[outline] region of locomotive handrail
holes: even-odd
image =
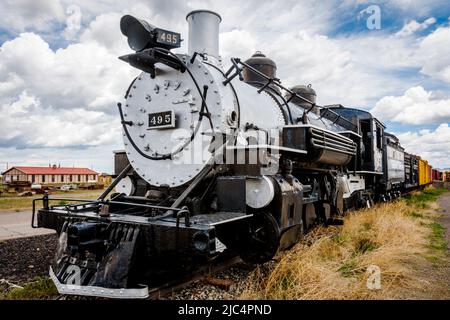
[[[241,69],[239,68],[239,64],[246,68],[252,72],[265,79],[267,83],[263,85],[264,86],[256,91],[260,94],[265,88],[271,84],[275,85],[282,90],[290,94],[290,97],[285,102],[288,103],[295,97],[296,97],[309,104],[312,106],[306,110],[306,113],[309,113],[315,106],[328,110],[324,113],[328,112],[332,113],[345,122],[354,130],[357,128],[351,121],[341,116],[333,111],[323,107],[309,100],[289,89],[283,86],[278,78],[272,78],[266,75],[253,67],[242,61],[238,58],[231,58],[232,65],[226,73],[226,75],[230,74],[233,69],[238,69],[233,75],[226,79],[223,83],[225,85],[231,81],[236,75],[240,74]],[[242,81],[244,79],[239,79]]]
[[[155,209],[168,212],[167,214],[163,214],[159,216],[151,217],[151,220],[159,220],[171,215],[175,212],[185,211],[188,209],[185,207],[180,208],[174,207],[159,206],[157,205],[143,204],[128,202],[109,200],[98,200],[85,199],[63,198],[51,198],[46,195],[41,198],[37,198],[32,200],[32,211],[31,228],[38,228],[38,226],[34,224],[35,220],[36,212],[36,201],[43,201],[43,209],[48,210],[49,208],[49,201],[63,201],[82,202],[76,206],[83,206],[104,204],[106,205],[110,204],[123,205],[146,208],[151,209]],[[63,206],[70,212],[69,206],[60,204],[62,205],[53,205],[52,208],[60,206]]]
[[[62,201],[69,201],[82,202],[84,206],[85,205],[94,204],[98,204],[98,200],[77,199],[71,198],[49,198],[48,195],[45,195],[41,198],[37,198],[32,200],[32,212],[31,227],[34,228],[39,228],[39,226],[35,225],[34,226],[36,211],[36,202],[38,201],[42,201],[43,203],[43,209],[48,210],[49,208],[48,203],[49,205],[49,201],[57,201],[55,200]]]
[[[344,131],[339,132],[335,132],[325,128],[319,127],[315,125],[311,124],[297,124],[293,125],[287,125],[283,127],[288,128],[297,128],[295,127],[302,128],[311,128],[320,132],[322,132],[322,131],[328,134],[332,134],[330,135],[334,137],[339,137],[339,139],[350,142],[353,142],[353,140],[341,134]]]
[[[231,61],[234,65],[229,68],[236,68],[236,65],[240,64],[248,69],[253,72],[267,80],[270,83],[268,84],[272,83],[281,89],[291,94],[291,98],[287,100],[289,101],[288,102],[292,99],[292,96],[295,96],[299,98],[305,102],[313,105],[316,106],[316,104],[309,100],[297,94],[291,90],[281,85],[280,80],[276,78],[271,78],[263,73],[244,62],[243,62],[238,58],[231,58]]]
[[[324,107],[322,107],[322,110],[324,110],[323,114],[321,114],[321,117],[324,117],[330,120],[331,122],[332,120],[334,125],[335,123],[339,124],[338,121],[341,120],[342,120],[348,124],[349,124],[352,129],[356,131],[357,127],[353,122],[337,113],[331,109]],[[326,116],[329,113],[333,114],[336,118],[334,121]]]

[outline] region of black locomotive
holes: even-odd
[[[174,54],[171,50],[180,46],[180,34],[155,27],[144,21],[125,15],[121,21],[121,30],[135,52],[119,58],[142,71],[131,84],[123,100],[117,104],[123,129],[124,150],[115,152],[115,181],[97,200],[78,200],[68,205],[59,205],[46,195],[42,200],[44,206],[33,215],[33,226],[55,229],[59,235],[59,243],[50,274],[60,293],[125,298],[145,298],[148,294],[148,286],[160,284],[167,271],[182,273],[194,269],[200,264],[224,254],[238,255],[248,263],[262,263],[269,260],[281,249],[290,248],[314,223],[334,223],[349,209],[371,206],[376,201],[385,201],[399,196],[405,189],[419,186],[419,158],[406,154],[395,136],[384,131],[386,126],[366,111],[344,107],[340,105],[317,106],[315,91],[309,86],[284,87],[276,76],[276,63],[259,52],[246,61],[234,57],[227,69],[218,53],[218,35],[220,16],[213,12],[201,10],[188,13],[189,33],[188,54]]]

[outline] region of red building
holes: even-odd
[[[98,173],[90,169],[86,168],[64,167],[55,166],[43,167],[19,166],[15,166],[7,170],[3,174],[4,184],[26,182],[33,184],[54,184],[75,183],[98,182]]]

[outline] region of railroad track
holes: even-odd
[[[220,287],[228,288],[232,284],[224,280],[212,277],[217,274],[226,270],[242,262],[242,260],[237,256],[229,258],[222,261],[214,261],[198,268],[195,273],[169,282],[157,287],[149,288],[149,295],[148,299],[151,300],[161,299],[169,296],[185,288],[196,281],[204,281]]]

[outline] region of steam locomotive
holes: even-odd
[[[180,47],[181,35],[155,26],[129,15],[122,17],[120,27],[134,53],[119,58],[142,72],[132,82],[118,108],[123,131],[124,150],[115,152],[115,180],[97,200],[79,200],[63,205],[53,202],[59,199],[46,196],[33,202],[33,227],[53,228],[58,232],[59,240],[55,260],[50,269],[50,275],[60,293],[118,298],[144,298],[148,296],[148,287],[159,283],[167,271],[186,272],[225,253],[233,253],[250,263],[262,263],[271,259],[278,250],[289,248],[315,223],[339,223],[339,217],[350,208],[370,207],[375,201],[386,201],[399,196],[403,191],[430,183],[430,166],[417,156],[406,153],[395,136],[385,132],[385,125],[366,111],[335,105],[317,106],[315,90],[302,84],[287,89],[277,77],[275,62],[259,51],[245,61],[234,57],[226,69],[218,51],[220,15],[211,11],[196,10],[186,16],[189,27],[188,54],[175,54],[171,50]],[[42,201],[42,207],[35,213],[36,201]]]

